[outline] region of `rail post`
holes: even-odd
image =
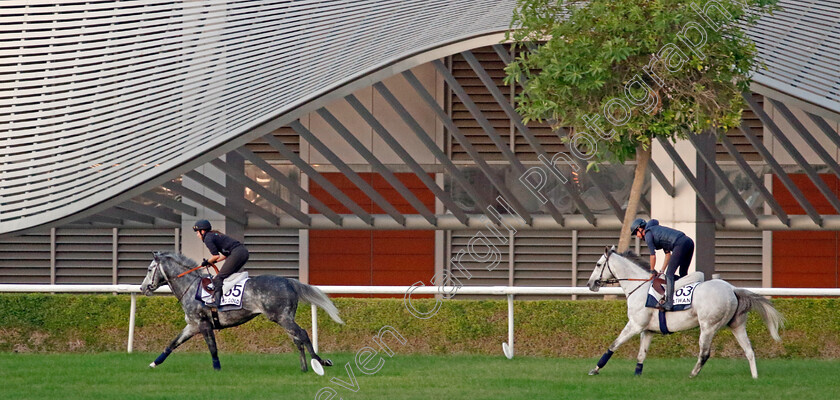
[[[129,327],[127,349],[127,353],[132,353],[133,349],[134,332],[136,316],[136,293],[130,293],[130,312]]]
[[[312,335],[311,340],[313,347],[314,352],[317,353],[318,351],[318,342],[317,319],[317,308],[313,303],[311,306],[312,330]]]

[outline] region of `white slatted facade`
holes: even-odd
[[[14,237],[5,238],[0,241],[0,266],[0,282],[16,284],[51,284],[51,235],[49,230],[45,232],[35,233]]]
[[[50,231],[0,239],[0,250],[9,256],[0,260],[0,283],[50,284],[53,280],[57,284],[140,284],[151,261],[153,251],[174,251],[178,242],[176,235],[177,230],[170,228],[121,228],[117,229],[111,228],[69,227],[55,229],[55,242],[51,241]],[[51,250],[54,245],[55,251],[53,255]],[[53,275],[52,265],[56,266]]]
[[[270,274],[293,278],[299,278],[299,264],[300,260],[299,253],[299,230],[268,228],[261,228],[247,227],[245,231],[245,243],[249,251],[249,260],[245,268],[252,275],[266,275]]]
[[[537,161],[537,155],[526,139],[514,126],[511,120],[460,53],[451,57],[451,70],[453,75],[485,116],[508,147],[514,142],[512,149],[521,161]],[[466,138],[487,161],[506,161],[500,149],[493,143],[460,99],[453,93],[447,93],[451,100],[451,116],[455,124]],[[513,104],[514,88],[518,94],[522,89],[517,86],[503,84],[505,63],[491,46],[470,50],[494,82],[496,87],[506,98],[509,104]],[[547,124],[531,121],[526,125],[548,155],[567,150],[557,134],[553,132]],[[471,161],[472,159],[460,143],[455,138],[449,138],[451,156],[454,161]]]
[[[572,276],[574,267],[573,260],[573,231],[523,231],[516,234],[514,240],[514,261],[515,265],[514,274],[514,286],[573,286]]]
[[[572,281],[573,271],[577,274],[576,286],[585,286],[595,264],[603,253],[604,247],[617,244],[618,231],[580,231],[556,230],[554,231],[521,231],[514,234],[513,253],[510,252],[510,244],[501,245],[495,237],[488,236],[501,254],[502,260],[499,266],[492,271],[486,269],[487,263],[474,262],[469,255],[464,256],[461,263],[473,276],[469,279],[461,279],[461,274],[455,273],[465,286],[482,286],[493,285],[506,286],[511,284],[510,265],[511,256],[513,261],[513,286],[571,286],[576,284]],[[460,250],[467,251],[467,244],[477,231],[471,230],[451,231],[450,258],[455,257]],[[577,247],[573,247],[573,237],[577,234]],[[576,251],[578,262],[573,263],[573,255]],[[488,230],[482,230],[482,234],[489,235]],[[479,247],[477,251],[484,251],[484,247]]]
[[[492,286],[496,285],[505,286],[509,285],[509,245],[500,245],[498,240],[494,236],[487,237],[496,247],[501,256],[501,260],[498,266],[491,271],[487,269],[488,263],[475,262],[469,254],[467,247],[468,243],[478,231],[474,230],[458,230],[451,231],[450,258],[455,257],[461,249],[468,254],[461,258],[461,265],[471,274],[471,278],[468,279],[458,272],[454,270],[454,276],[460,280],[464,285],[473,286]],[[446,268],[451,268],[451,264],[447,258]],[[484,247],[478,246],[476,251],[484,251]],[[483,230],[482,233],[487,234],[488,230]]]
[[[578,238],[578,265],[577,286],[586,286],[588,280],[594,269],[597,262],[604,253],[605,247],[610,247],[618,244],[619,231],[614,231],[610,230],[604,231],[599,231],[579,231]]]
[[[736,286],[743,287],[762,287],[762,231],[717,231],[715,245],[715,271],[720,274],[722,279],[726,280]]]
[[[156,251],[180,251],[176,247],[180,238],[180,229],[130,229],[124,228],[118,230],[117,255],[117,284],[136,284],[142,280],[152,259],[152,253]]]
[[[261,158],[268,161],[286,160],[277,151],[266,143],[261,137],[245,145],[246,148],[256,154]],[[290,127],[282,127],[272,132],[273,136],[282,143],[297,154],[300,154],[300,149],[301,143],[299,135]]]
[[[745,160],[763,162],[763,160],[757,151],[738,128],[733,128],[725,134]],[[742,114],[742,120],[745,126],[750,128],[750,133],[755,136],[761,141],[764,136],[763,124],[755,113],[747,106]],[[716,159],[719,161],[732,161],[734,159],[719,141],[716,145]],[[752,97],[759,105],[763,105],[764,101],[764,97],[753,92]]]
[[[56,232],[56,284],[112,284],[113,276],[113,229],[107,228],[58,228]]]
[[[510,280],[509,259],[513,258],[513,286],[585,286],[599,258],[603,255],[605,248],[617,244],[619,232],[611,230],[558,231],[519,231],[514,236],[514,252],[510,254],[509,245],[500,245],[496,238],[490,238],[502,254],[502,263],[493,271],[487,271],[484,264],[471,261],[468,255],[462,258],[462,264],[474,276],[461,282],[466,286],[508,285]],[[722,278],[739,287],[762,287],[762,232],[716,231],[715,268]],[[450,258],[455,256],[459,250],[466,250],[467,243],[478,231],[452,231]],[[649,254],[645,244],[640,242],[640,254],[645,256]],[[578,279],[572,282],[573,272]],[[630,248],[635,250],[633,241]]]

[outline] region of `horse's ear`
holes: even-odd
[[[610,252],[611,251],[615,252],[616,250],[616,246],[614,245],[610,248]]]
[[[156,251],[153,252],[153,257],[155,261],[159,261],[159,257],[160,253]]]
[[[611,250],[609,246],[605,246],[605,253],[603,254],[608,254],[610,251]]]

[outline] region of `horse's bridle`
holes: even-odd
[[[600,276],[595,282],[600,286],[606,284],[620,283],[620,281],[638,281],[642,282],[635,288],[627,294],[628,297],[645,284],[645,282],[651,281],[656,277],[653,274],[649,279],[627,278],[618,278],[612,270],[609,264],[609,257],[615,252],[612,250],[606,253],[606,258],[602,267]],[[603,280],[604,267],[608,269],[613,278],[607,280]]]
[[[154,282],[156,281],[156,275],[159,270],[164,278],[167,284],[176,296],[179,302],[189,289],[189,288],[179,295],[177,294],[166,273],[163,269],[160,264],[161,260],[157,259],[155,261],[155,268],[153,272],[151,281]]]

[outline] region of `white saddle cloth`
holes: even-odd
[[[249,278],[248,271],[242,271],[231,275],[223,281],[223,293],[220,306],[241,306],[242,298],[244,291],[244,285]],[[202,289],[201,300],[205,303],[209,303],[213,302],[212,293]]]

